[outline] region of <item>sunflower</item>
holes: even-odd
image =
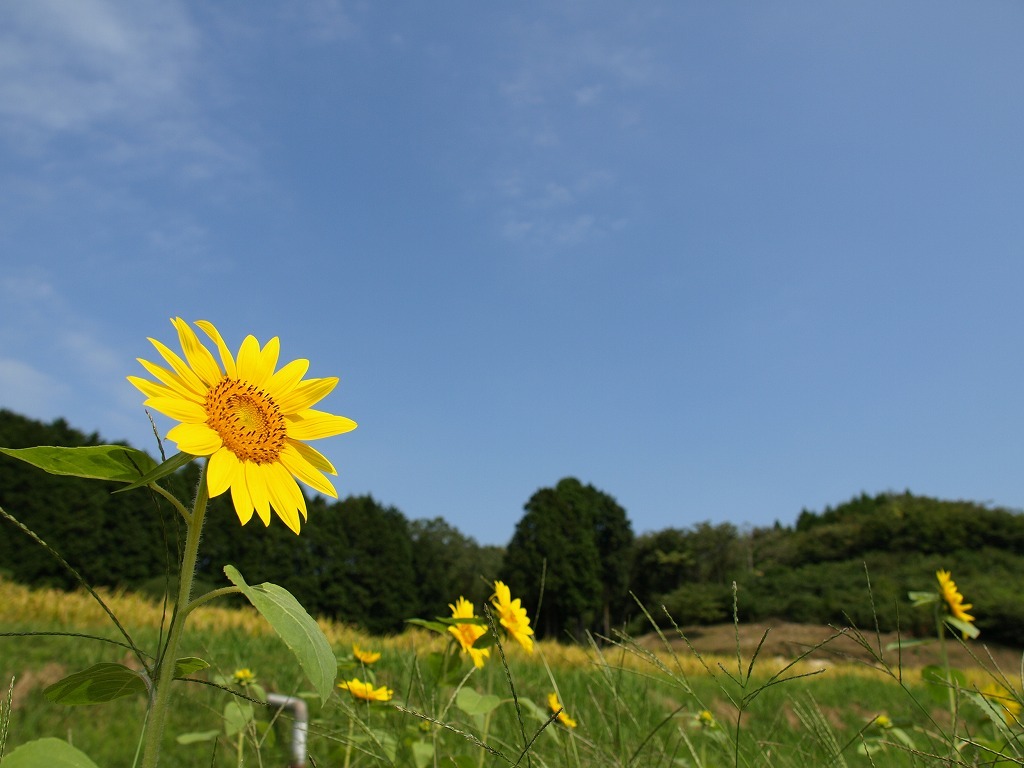
[[[363,682],[356,677],[349,681],[344,681],[338,684],[338,688],[348,691],[353,697],[367,701],[386,702],[392,698],[393,694],[393,690],[384,686],[374,689],[372,682]]]
[[[357,427],[351,419],[311,409],[313,405],[332,391],[339,381],[336,377],[303,379],[310,361],[297,359],[275,371],[281,345],[275,336],[263,348],[251,334],[244,339],[236,356],[232,355],[217,329],[206,320],[194,323],[212,340],[219,354],[219,363],[185,321],[177,317],[171,321],[176,329],[185,360],[156,339],[149,338],[170,369],[139,359],[140,363],[158,382],[129,375],[128,380],[146,396],[145,405],[180,422],[166,434],[183,453],[208,457],[207,488],[211,498],[231,490],[233,504],[242,524],[248,523],[255,511],[266,526],[270,524],[270,508],[297,535],[307,514],[305,500],[295,478],[321,493],[337,498],[337,491],[323,473],[337,474],[329,460],[302,441],[338,435]]]
[[[474,664],[478,668],[483,668],[485,660],[490,656],[490,648],[479,649],[474,647],[474,643],[488,631],[483,626],[471,623],[460,623],[460,624],[448,626],[448,632],[453,635],[460,645],[462,650],[470,654]],[[476,618],[473,604],[461,595],[457,602],[448,606],[452,611],[452,618],[463,619]]]
[[[953,581],[949,571],[939,570],[936,574],[940,587],[940,594],[945,601],[953,617],[969,624],[974,622],[975,618],[966,612],[974,606],[963,602],[964,598]]]
[[[578,724],[575,720],[568,715],[565,709],[559,701],[557,693],[552,692],[548,694],[548,704],[553,713],[558,711],[557,720],[568,728],[576,728]]]
[[[381,658],[381,653],[359,648],[357,645],[353,644],[353,657],[365,665],[372,665]]]
[[[499,616],[500,622],[507,632],[519,642],[527,652],[533,653],[533,630],[530,626],[530,620],[525,609],[521,605],[521,601],[518,597],[512,601],[509,587],[500,581],[495,581],[495,592],[491,600]]]

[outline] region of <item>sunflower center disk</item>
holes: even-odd
[[[240,460],[263,464],[276,462],[286,442],[286,429],[285,420],[274,400],[264,392],[252,385],[233,379],[225,378],[209,391],[206,399],[207,425],[219,434],[225,446]]]

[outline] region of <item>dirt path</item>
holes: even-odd
[[[821,625],[806,625],[779,621],[741,624],[739,628],[739,644],[745,664],[768,629],[768,634],[759,654],[765,658],[779,657],[792,659],[810,650],[809,658],[822,661],[841,662],[872,662],[872,654],[848,632],[836,638],[837,629]],[[993,667],[993,662],[1011,679],[1017,678],[1021,673],[1022,651],[976,641],[968,641],[967,647],[955,640],[946,643],[951,663],[955,667],[964,668],[982,666]],[[896,632],[882,633],[880,637],[871,632],[864,637],[877,654],[881,646],[883,658],[894,668],[901,660],[903,667],[919,667],[939,662],[939,647],[937,642],[903,649],[901,659],[897,650],[886,648],[898,640]],[[684,633],[694,648],[702,654],[732,657],[736,656],[737,630],[733,624],[685,628]],[[677,652],[684,655],[689,652],[684,641],[674,637],[674,633],[666,632]],[[661,641],[653,634],[640,639],[641,646],[651,648],[661,647]]]

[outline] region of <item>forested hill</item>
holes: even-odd
[[[198,575],[202,586],[226,586],[222,566],[233,563],[251,583],[271,580],[288,588],[310,612],[357,623],[374,632],[400,631],[406,618],[449,615],[448,605],[464,594],[480,609],[495,578],[506,579],[534,619],[539,636],[572,637],[625,625],[636,634],[650,628],[636,603],[638,599],[660,623],[669,624],[665,609],[680,626],[732,621],[734,582],[737,587],[740,621],[776,618],[804,622],[853,622],[864,628],[899,629],[927,636],[935,630],[929,613],[909,607],[908,590],[935,590],[935,570],[950,570],[972,608],[984,640],[1020,645],[1019,628],[1024,625],[1024,515],[965,501],[945,501],[907,493],[864,495],[822,512],[801,511],[793,526],[741,529],[730,523],[709,522],[634,535],[627,513],[610,495],[570,477],[531,493],[508,547],[482,546],[441,519],[409,521],[401,511],[365,495],[332,502],[319,497],[308,500],[310,520],[298,537],[275,520],[267,530],[256,518],[242,528],[225,495],[212,501],[205,529]],[[52,476],[0,455],[0,504],[53,546],[93,584],[125,586],[160,593],[174,566],[183,525],[164,500],[144,489],[112,495],[115,485]],[[76,582],[56,560],[8,522],[0,521],[0,575],[29,583],[73,588]],[[99,444],[99,436],[82,434],[61,420],[46,424],[0,409],[0,447]],[[199,477],[194,464],[167,480],[180,498],[188,498]]]

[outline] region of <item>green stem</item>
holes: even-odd
[[[192,513],[189,522],[185,547],[179,574],[179,590],[166,645],[158,662],[155,674],[157,680],[151,694],[151,708],[147,719],[142,768],[157,768],[168,709],[178,650],[188,612],[201,534],[208,500],[207,477],[208,462],[203,465]]]
[[[936,620],[940,651],[940,659],[945,673],[951,722],[951,745],[955,745],[955,739],[957,727],[956,702],[953,679],[946,644],[946,629],[941,610],[937,606],[936,611]]]
[[[233,586],[231,587],[226,587],[213,590],[199,597],[192,601],[184,608],[183,612],[187,614],[204,604],[217,598],[233,594],[241,594],[241,588]]]

